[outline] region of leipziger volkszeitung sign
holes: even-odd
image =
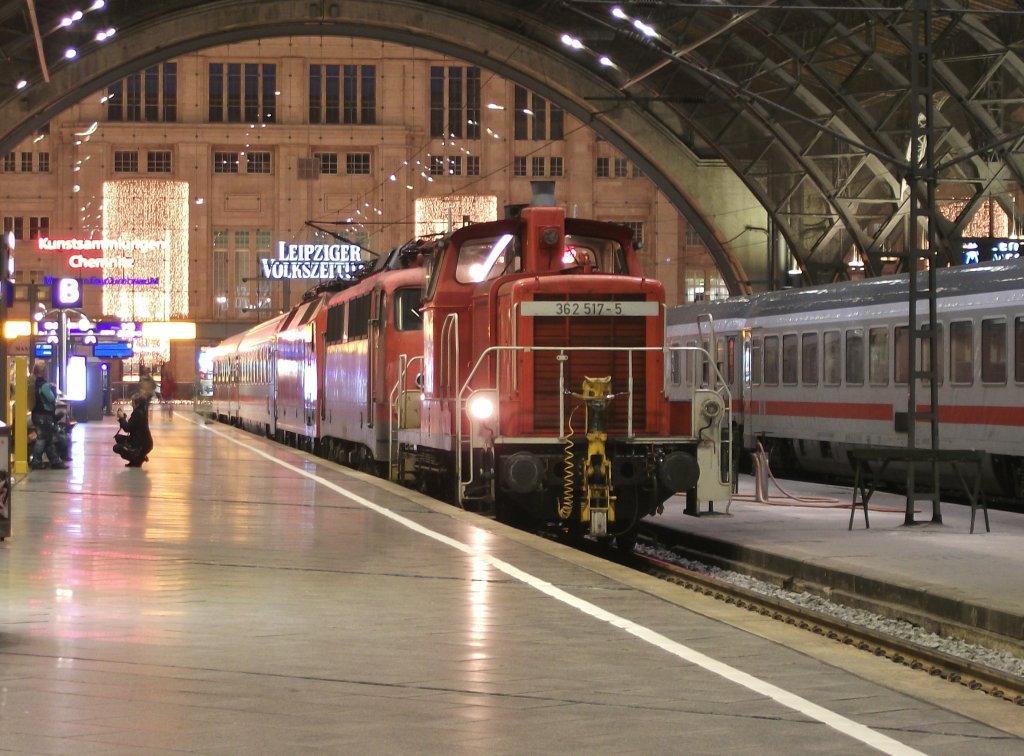
[[[262,276],[267,279],[315,279],[352,278],[363,266],[360,246],[352,244],[291,244],[284,241],[278,241],[278,258],[260,258]]]

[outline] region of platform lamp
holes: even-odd
[[[57,383],[58,387],[62,392],[67,393],[68,389],[67,375],[68,353],[68,324],[67,313],[69,309],[76,309],[81,307],[83,302],[82,281],[77,278],[60,278],[54,280],[52,287],[52,307],[59,312],[59,323],[58,344],[59,354],[58,365],[59,375]]]

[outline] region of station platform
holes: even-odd
[[[729,568],[730,562],[754,567],[752,573],[796,591],[807,589],[845,605],[880,611],[887,616],[905,619],[940,634],[1003,649],[1024,657],[1024,513],[988,509],[988,531],[983,510],[978,506],[972,534],[970,505],[940,502],[941,523],[932,522],[932,502],[916,503],[912,525],[906,525],[906,496],[878,491],[871,498],[866,526],[863,508],[857,507],[850,529],[851,487],[786,480],[769,483],[766,501],[757,501],[753,476],[740,476],[738,495],[726,509],[720,505],[695,517],[685,515],[682,500],[666,507],[666,514],[651,521],[686,534],[682,542],[696,551],[727,555],[719,564]]]
[[[0,620],[0,750],[36,754],[557,753],[640,754],[788,752],[834,754],[1017,754],[1024,751],[1024,727],[1019,708],[578,551],[431,500],[420,494],[181,411],[166,416],[155,407],[151,419],[156,446],[144,468],[131,469],[112,452],[114,419],[76,426],[69,470],[36,470],[15,482],[11,538],[0,544],[4,612]],[[728,518],[685,519],[695,528],[746,528],[738,504]],[[1005,537],[1003,520],[993,512],[992,535],[973,535],[971,545]],[[835,528],[851,541],[864,533],[846,533],[841,511]],[[873,519],[871,537],[887,531]]]

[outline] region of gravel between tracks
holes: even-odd
[[[635,549],[640,553],[772,598],[776,598],[804,608],[954,656],[982,664],[1005,673],[1024,678],[1024,659],[1004,651],[995,650],[949,638],[944,638],[905,621],[888,618],[863,610],[843,606],[806,592],[793,592],[744,575],[680,557],[671,550],[653,548],[639,543]]]

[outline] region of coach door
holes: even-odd
[[[268,414],[268,436],[272,438],[276,437],[277,430],[278,408],[277,404],[278,388],[277,377],[278,373],[277,368],[280,344],[275,335],[266,348],[266,357],[264,361],[264,368],[267,372],[265,378],[268,384],[267,388]]]
[[[376,289],[372,292],[371,315],[369,323],[368,344],[367,409],[368,427],[375,427],[379,403],[387,399],[386,390],[383,386],[386,369],[386,339],[384,335],[384,328],[386,324],[386,298],[384,290]]]

